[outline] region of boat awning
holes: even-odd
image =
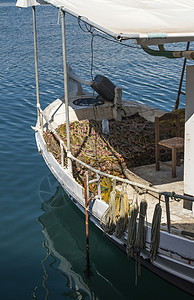
[[[160,43],[190,41],[194,40],[194,0],[159,0],[155,1],[151,0],[88,0],[81,1],[77,0],[18,0],[16,6],[25,7],[33,5],[37,5],[43,2],[51,4],[68,12],[101,31],[110,35],[118,39],[137,39],[139,44],[156,44]]]
[[[47,4],[44,0],[17,0],[16,6],[19,7],[27,8],[28,7],[40,5]]]

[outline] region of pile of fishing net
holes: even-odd
[[[154,123],[148,121],[137,113],[137,114],[124,119],[120,122],[113,120],[109,120],[109,134],[102,134],[102,122],[93,120],[87,120],[77,121],[70,123],[70,131],[71,151],[72,155],[92,167],[105,173],[125,178],[124,171],[126,168],[155,163],[155,148],[154,127]],[[61,152],[60,145],[51,132],[48,131],[43,134],[49,151],[51,151],[60,164],[61,162]],[[77,162],[73,161],[73,174],[76,180],[83,185],[86,168]],[[66,124],[61,124],[57,130],[64,143],[66,143]],[[165,161],[170,160],[170,153],[167,149],[163,149],[161,159]],[[94,172],[89,171],[89,180],[94,179],[96,175]],[[96,184],[90,186],[94,193],[97,193]],[[104,185],[108,190],[109,182],[104,182]],[[100,180],[108,181],[110,180],[104,178]],[[64,165],[66,165],[66,156],[65,158]],[[183,109],[179,111],[183,114]]]

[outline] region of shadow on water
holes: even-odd
[[[42,226],[42,230],[45,238],[43,245],[45,249],[45,256],[41,261],[44,274],[42,284],[45,292],[44,299],[134,299],[132,298],[141,299],[149,299],[151,294],[157,296],[157,299],[176,299],[190,299],[190,296],[170,285],[142,267],[141,268],[141,275],[138,279],[138,284],[135,285],[137,265],[133,260],[129,259],[107,239],[103,235],[90,221],[89,226],[89,233],[90,251],[91,267],[93,275],[88,279],[85,275],[84,270],[86,269],[85,220],[84,216],[72,202],[60,186],[59,187],[50,174],[40,186],[40,196],[42,200],[42,208],[44,212],[38,219]],[[39,299],[38,294],[38,290],[34,292],[34,300]],[[54,195],[50,197],[51,193],[55,189]],[[57,273],[58,279],[56,278]]]

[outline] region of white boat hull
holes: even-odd
[[[189,293],[189,294],[194,295],[194,241],[176,235],[161,231],[159,248],[157,257],[155,261],[151,262],[149,258],[149,249],[151,233],[151,228],[147,226],[146,249],[141,254],[140,258],[141,264],[164,279]],[[41,130],[37,130],[35,135],[39,153],[41,153],[46,163],[53,174],[62,186],[65,191],[78,208],[85,214],[85,208],[84,190],[68,172],[67,168],[62,168],[60,164],[56,161],[54,157],[47,149]],[[92,221],[102,232],[103,230],[100,225],[100,220],[102,215],[106,210],[109,205],[102,200],[95,199],[89,213],[91,222]],[[105,236],[115,244],[119,248],[126,253],[127,233],[121,239],[115,238],[117,236],[105,234]]]

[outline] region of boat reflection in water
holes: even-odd
[[[141,277],[137,275],[139,267],[138,262],[135,263],[132,259],[128,259],[119,249],[113,246],[111,242],[103,237],[103,233],[99,231],[95,227],[90,221],[89,226],[89,237],[91,268],[93,275],[87,278],[84,272],[86,268],[86,250],[85,227],[85,217],[80,211],[72,202],[62,188],[50,174],[40,186],[40,196],[42,200],[42,208],[44,212],[38,219],[42,226],[45,239],[43,245],[46,250],[46,257],[41,261],[44,273],[43,284],[45,291],[45,299],[127,299],[135,297],[139,298],[147,296],[151,293],[158,293],[158,288],[160,291],[160,295],[156,297],[161,300],[166,294],[179,297],[184,297],[184,299],[191,299],[188,295],[160,279],[152,273],[141,267]],[[138,276],[138,284],[135,284]],[[55,193],[51,196],[54,189]]]
[[[45,238],[43,246],[46,250],[46,257],[41,261],[44,273],[43,282],[43,286],[46,291],[45,299],[49,298],[50,290],[48,283],[49,276],[48,273],[48,265],[59,273],[65,277],[66,284],[66,288],[63,294],[63,296],[76,299],[97,299],[79,274],[73,270],[73,265],[77,266],[78,271],[82,267],[78,263],[84,261],[85,255],[81,240],[72,227],[74,227],[72,218],[77,217],[71,213],[70,216],[70,207],[69,202],[70,200],[61,187],[56,185],[56,180],[50,175],[44,179],[40,187],[40,196],[43,201],[42,208],[44,210],[44,214],[39,217],[38,220],[43,227],[42,231],[43,231]],[[50,199],[46,200],[55,187],[56,191]],[[49,259],[54,260],[50,263]]]

